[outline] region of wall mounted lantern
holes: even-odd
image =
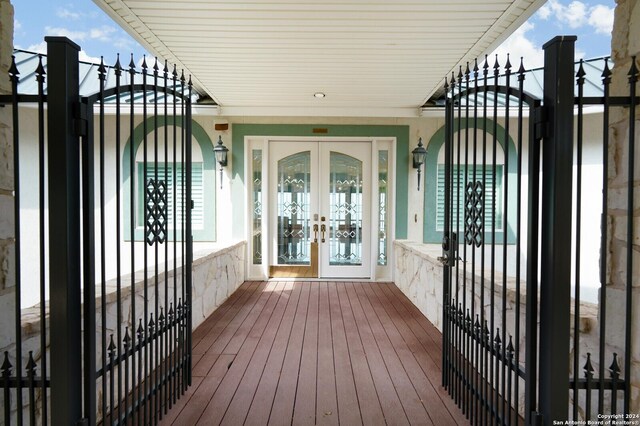
[[[214,148],[214,152],[217,163],[220,165],[220,187],[222,190],[223,167],[227,167],[227,161],[228,147],[224,146],[220,135],[216,146]]]
[[[420,190],[421,170],[421,165],[424,164],[425,159],[427,151],[424,147],[422,142],[422,138],[419,138],[418,146],[412,151],[413,161],[413,169],[417,169],[418,175],[418,191]]]

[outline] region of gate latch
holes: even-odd
[[[454,267],[457,259],[457,237],[456,233],[452,233],[452,239],[447,235],[443,236],[442,243],[443,255],[436,259],[445,266]]]

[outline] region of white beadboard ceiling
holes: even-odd
[[[220,105],[224,115],[292,115],[410,116],[441,87],[444,77],[459,65],[490,52],[543,4],[545,0],[360,0],[278,0],[93,0],[153,54],[175,63],[191,76],[198,92],[206,93]],[[314,98],[314,92],[326,93],[325,99]]]

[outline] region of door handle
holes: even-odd
[[[317,240],[318,228],[318,224],[314,224],[313,226],[314,238],[314,243],[317,243],[318,239]]]
[[[325,238],[326,226],[327,225],[323,224],[321,226],[321,231],[322,235],[321,242],[323,243],[325,242]]]

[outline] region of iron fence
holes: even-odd
[[[593,78],[587,81],[584,61],[575,68],[573,56],[575,37],[557,37],[545,45],[544,92],[540,100],[525,91],[524,81],[529,74],[522,63],[515,73],[508,57],[503,68],[498,62],[469,65],[445,82],[445,228],[443,247],[445,309],[443,331],[443,384],[473,424],[550,424],[554,420],[590,421],[602,415],[630,414],[633,332],[634,153],[638,70],[634,57],[629,68],[627,94],[611,96],[611,72],[607,60],[602,61],[600,96],[584,96],[586,85],[594,86]],[[586,300],[592,263],[597,265],[598,291],[597,299]],[[598,156],[591,141],[588,155],[584,155],[585,133],[590,141],[596,140]],[[611,145],[612,126],[615,134],[627,140]],[[584,167],[589,167],[585,186]],[[623,159],[616,164],[612,156]],[[608,300],[612,291],[616,301]]]
[[[128,69],[123,68],[118,57],[114,66],[92,66],[83,78],[98,80],[98,93],[81,94],[77,45],[65,38],[47,37],[48,55],[39,57],[35,71],[38,92],[27,95],[19,93],[20,71],[15,56],[10,71],[12,94],[0,97],[0,103],[11,108],[13,128],[15,196],[15,331],[0,366],[5,424],[157,424],[191,384],[191,271],[192,257],[191,194],[192,178],[191,115],[192,86],[190,79],[156,60],[151,67],[143,60],[139,73],[132,56]],[[39,302],[35,319],[32,308],[22,309],[22,291],[37,291],[22,275],[34,266],[24,262],[25,245],[38,250]],[[37,222],[33,220],[20,196],[36,189],[38,195]],[[25,357],[24,348],[34,346],[22,338],[29,328],[29,340],[37,329],[39,345]],[[29,167],[36,169],[37,186],[19,180],[30,173]],[[28,129],[34,125],[30,104],[37,110],[37,131]],[[29,146],[36,143],[38,148],[36,158]],[[37,233],[27,228],[36,224]]]

